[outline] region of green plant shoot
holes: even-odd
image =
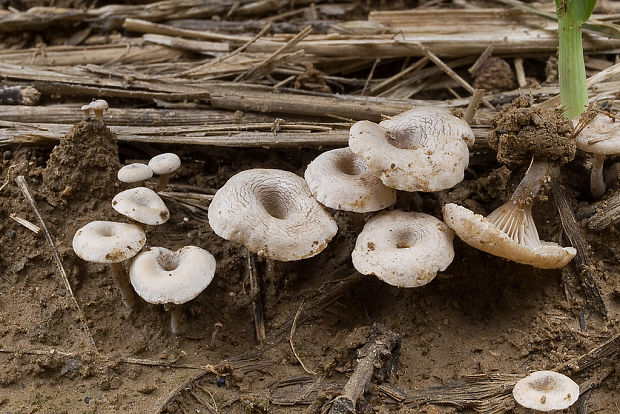
[[[561,101],[564,108],[564,115],[569,119],[573,119],[580,115],[588,107],[588,95],[583,52],[581,27],[583,23],[587,21],[593,11],[597,0],[555,0],[557,11],[559,44],[558,57],[558,67]]]

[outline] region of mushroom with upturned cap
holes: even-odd
[[[591,194],[593,198],[598,199],[604,195],[605,189],[605,182],[603,176],[603,169],[604,161],[607,155],[620,154],[620,122],[616,122],[615,118],[609,114],[597,114],[594,119],[587,123],[576,136],[577,147],[581,150],[592,154],[592,165],[590,181],[591,183]],[[583,121],[574,120],[575,126],[578,131]]]
[[[328,151],[323,153],[316,158],[307,166],[304,176],[310,190],[317,200],[324,205],[330,208],[361,213],[376,211],[393,205],[396,201],[396,191],[386,186],[372,173],[363,161],[348,148],[341,148]]]
[[[244,245],[247,249],[268,259],[291,261],[311,257],[321,252],[337,231],[336,222],[313,197],[304,179],[291,172],[274,169],[251,169],[239,173],[230,178],[216,193],[208,209],[208,217],[211,228],[221,237]]]
[[[562,410],[568,408],[576,402],[579,396],[579,386],[567,376],[551,371],[536,371],[517,382],[513,390],[513,396],[518,404],[524,407],[540,411],[546,411]]]
[[[159,225],[165,223],[169,218],[170,214],[168,209],[162,199],[158,196],[156,192],[146,187],[138,187],[126,190],[119,193],[113,198],[112,203],[113,208],[118,212],[140,223],[151,225]]]
[[[357,239],[352,255],[353,265],[361,273],[367,275],[371,274],[391,285],[401,287],[417,287],[427,284],[436,276],[437,272],[445,270],[454,258],[453,241],[454,233],[446,224],[430,215],[422,213],[393,210],[379,213],[368,221]]]
[[[176,335],[179,327],[180,309],[178,305],[188,302],[200,294],[212,281],[216,267],[216,260],[210,252],[199,247],[193,246],[186,246],[174,252],[162,247],[154,247],[136,256],[130,267],[130,280],[137,294],[149,303],[158,304],[164,304],[166,310],[171,311],[171,332]]]
[[[160,176],[156,186],[155,191],[161,191],[165,187],[169,180],[170,175],[180,167],[181,161],[177,155],[173,153],[163,153],[165,154],[160,154],[154,157],[149,161],[148,166],[152,169],[153,173]]]
[[[103,221],[94,221],[77,230],[72,243],[74,252],[85,261],[96,263],[105,263],[109,264],[116,281],[121,291],[123,302],[130,310],[135,304],[135,297],[122,262],[134,257],[142,248],[146,241],[146,236],[140,225]]]
[[[404,112],[378,124],[368,121],[359,121],[350,128],[349,146],[354,153],[361,157],[373,173],[377,175],[386,186],[400,190],[433,192],[452,187],[463,180],[465,170],[469,161],[469,148],[474,142],[474,134],[467,123],[451,114],[448,110],[442,108],[422,107]]]
[[[520,263],[546,269],[560,268],[567,264],[576,254],[576,250],[572,247],[564,247],[552,242],[541,241],[532,217],[531,206],[543,182],[548,179],[549,171],[549,163],[545,161],[537,161],[533,160],[527,172],[508,202],[499,207],[485,218],[464,207],[451,203],[445,205],[443,209],[443,216],[445,221],[465,243],[482,251]]]
[[[117,177],[121,182],[128,183],[137,183],[142,182],[152,177],[153,173],[152,169],[148,165],[141,163],[132,163],[122,167],[117,173]]]

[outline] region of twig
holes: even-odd
[[[257,339],[261,344],[265,342],[266,337],[265,330],[263,307],[260,286],[258,279],[256,265],[255,254],[247,250],[247,268],[250,285],[250,294],[253,310],[256,334]]]
[[[472,65],[472,66],[468,68],[468,72],[472,75],[474,75],[482,65],[488,57],[489,58],[492,54],[494,49],[493,45],[488,45]]]
[[[381,324],[374,323],[367,344],[358,351],[358,355],[363,358],[358,362],[355,370],[343,388],[342,394],[333,400],[329,414],[343,414],[356,412],[356,402],[362,396],[367,385],[371,380],[374,373],[375,367],[382,366],[385,362],[398,356],[397,351],[400,345],[401,340],[400,336]]]
[[[464,120],[469,124],[471,124],[474,118],[475,113],[479,106],[482,100],[485,90],[483,89],[475,89],[473,94],[472,94],[470,102],[467,107],[464,116]]]
[[[164,400],[160,405],[156,413],[160,414],[164,412],[179,396],[184,390],[192,386],[192,384],[211,372],[209,371],[205,371],[193,375],[189,378],[183,382],[170,393]]]
[[[520,88],[523,88],[527,86],[527,83],[524,70],[523,62],[523,58],[515,58],[514,63],[517,80],[518,84]]]
[[[307,368],[297,353],[295,349],[293,340],[296,328],[297,321],[301,313],[304,302],[303,298],[302,301],[297,311],[293,320],[289,337],[289,341],[291,349],[295,357],[302,367],[308,374],[313,375],[317,373]]]
[[[600,289],[594,275],[596,268],[593,263],[588,251],[588,246],[576,221],[565,194],[560,185],[559,181],[559,172],[556,170],[552,175],[550,184],[560,216],[562,226],[573,247],[577,250],[577,255],[575,259],[578,276],[583,287],[587,303],[603,315],[607,315],[607,310],[601,294]]]
[[[555,367],[554,370],[560,372],[567,372],[576,373],[584,371],[599,363],[606,358],[610,358],[620,353],[620,333],[616,333],[613,337],[594,348],[586,353],[561,364]]]
[[[16,215],[15,213],[12,213],[8,216],[19,224],[38,235],[41,230],[42,229],[29,221]]]
[[[594,206],[600,207],[593,210],[597,212],[590,217],[587,223],[588,229],[594,231],[600,231],[617,222],[620,218],[620,192],[618,192],[603,202],[597,202]]]
[[[369,83],[374,75],[375,70],[378,64],[381,60],[381,58],[377,58],[374,62],[364,84],[363,88],[360,95],[364,96]]]
[[[7,169],[7,175],[5,180],[2,186],[0,186],[0,191],[1,191],[7,186],[10,181],[10,175],[12,170],[18,166],[18,164],[12,164],[14,165],[10,165]]]
[[[380,92],[390,87],[393,83],[397,81],[406,75],[421,68],[430,60],[426,56],[421,58],[411,65],[405,69],[386,79],[377,84],[370,88],[370,95],[375,95]]]
[[[91,346],[96,353],[99,353],[93,337],[87,324],[86,319],[74,295],[66,273],[57,250],[49,232],[37,207],[35,201],[28,188],[25,178],[20,175],[15,180],[21,191],[33,210],[39,222],[40,226],[43,230],[47,240],[52,250],[53,256],[65,285],[75,305],[79,315],[82,326],[90,341]]]

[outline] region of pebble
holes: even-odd
[[[11,159],[12,155],[12,152],[9,150],[7,150],[3,152],[3,157],[2,155],[3,160],[7,160]]]

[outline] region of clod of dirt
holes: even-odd
[[[502,91],[514,89],[516,86],[516,78],[509,64],[503,59],[496,57],[488,57],[482,64],[473,75],[475,79],[473,84],[474,88],[480,89],[484,89],[488,91]]]
[[[534,156],[540,159],[544,159],[561,165],[570,161],[574,158],[576,150],[576,143],[573,136],[573,124],[558,111],[531,107],[532,99],[524,96],[515,99],[505,110],[498,113],[491,121],[493,129],[487,136],[487,140],[490,147],[497,151],[497,160],[510,166],[527,163]]]
[[[67,134],[53,150],[43,172],[43,193],[49,203],[55,206],[64,206],[69,201],[79,200],[85,201],[95,196],[102,199],[111,197],[117,192],[120,186],[116,179],[117,172],[120,167],[116,137],[103,123],[89,120],[78,122]]]
[[[475,182],[475,192],[478,199],[482,201],[489,201],[502,198],[506,196],[507,189],[507,185],[511,175],[511,171],[507,167],[503,166],[494,170],[493,170],[486,176],[478,178]]]

